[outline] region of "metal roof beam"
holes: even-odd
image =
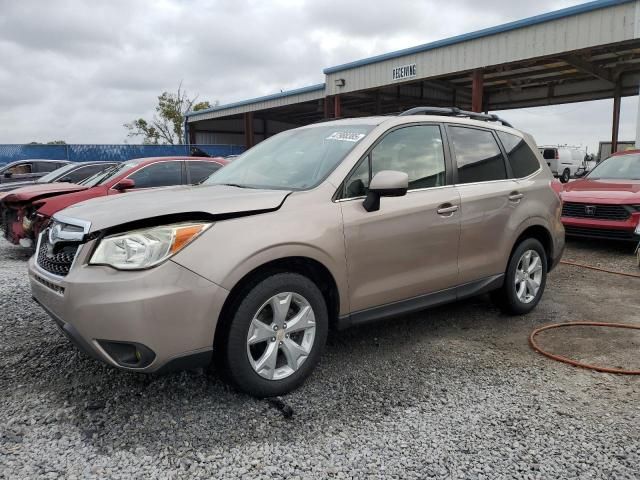
[[[615,81],[611,75],[608,71],[597,66],[575,55],[570,55],[564,58],[566,63],[578,69],[610,84],[615,86]]]

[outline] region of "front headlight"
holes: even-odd
[[[89,264],[96,265],[106,265],[123,270],[133,270],[149,268],[162,262],[178,252],[191,242],[213,224],[208,222],[190,222],[147,228],[109,236],[102,239],[91,258]]]

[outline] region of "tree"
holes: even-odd
[[[56,140],[52,141],[46,142],[46,145],[66,145],[66,142],[62,140]],[[41,145],[44,143],[32,141],[34,142],[30,142],[29,144],[34,145]]]
[[[187,112],[207,109],[218,104],[217,100],[213,105],[207,101],[196,102],[198,96],[190,98],[180,82],[176,93],[164,92],[158,97],[158,104],[155,109],[156,113],[151,121],[139,118],[123,126],[129,130],[127,137],[143,137],[143,144],[182,144],[184,136],[184,116]]]

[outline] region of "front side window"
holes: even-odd
[[[336,123],[285,131],[258,144],[207,179],[203,184],[212,185],[231,185],[248,188],[302,190],[315,187],[332,171],[375,126],[364,124]]]
[[[640,155],[630,154],[625,155],[612,156],[599,163],[586,177],[592,180],[605,179],[628,180],[640,180]]]
[[[507,154],[508,160],[514,175],[517,178],[523,178],[529,176],[540,168],[538,159],[533,151],[529,147],[524,139],[515,135],[505,132],[497,132]]]
[[[508,178],[503,157],[499,147],[491,131],[464,127],[450,126],[451,139],[458,169],[458,184],[499,180]]]
[[[178,185],[182,183],[182,161],[167,161],[153,164],[146,166],[135,172],[128,177],[134,181],[136,189]]]
[[[371,179],[377,173],[384,170],[402,171],[408,174],[409,180],[409,189],[415,189],[436,187],[445,185],[445,159],[440,128],[435,125],[415,125],[394,130],[383,138],[373,149],[370,153],[351,174],[345,183],[344,196],[348,198],[365,195]]]
[[[11,167],[5,171],[14,175],[28,174],[32,173],[32,165],[28,163],[24,163],[22,164],[18,164]]]

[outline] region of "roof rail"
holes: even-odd
[[[512,128],[514,127],[510,123],[494,114],[486,114],[462,110],[456,107],[417,107],[401,112],[398,116],[421,115],[419,114],[428,115],[437,115],[459,117],[466,117],[474,120],[500,122],[503,125]]]

